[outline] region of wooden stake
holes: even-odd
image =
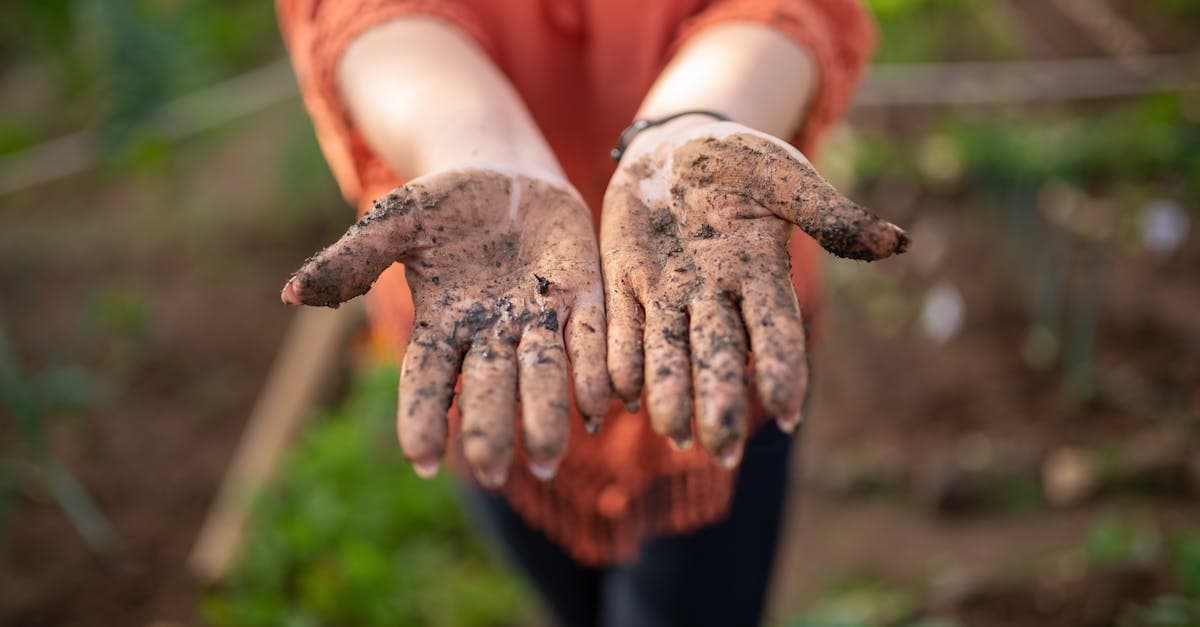
[[[246,522],[253,499],[265,487],[288,446],[328,386],[340,357],[347,335],[364,320],[363,299],[355,299],[338,310],[302,307],[291,323],[270,373],[248,420],[246,428],[214,502],[199,533],[188,561],[188,568],[198,580],[208,585],[219,582],[227,573],[241,549],[246,529]]]

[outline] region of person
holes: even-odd
[[[338,242],[309,259],[283,287],[286,303],[332,306],[366,292],[375,335],[403,354],[396,426],[403,451],[420,476],[433,476],[445,454],[472,476],[470,509],[532,581],[563,625],[751,625],[761,620],[786,491],[791,431],[801,422],[807,382],[805,331],[818,310],[818,244],[837,255],[869,260],[904,251],[905,233],[848,201],[820,178],[804,156],[847,105],[873,42],[872,24],[857,0],[277,0],[281,29],[323,152],[347,200],[359,207],[361,218]]]

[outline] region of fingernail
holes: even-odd
[[[744,446],[741,442],[732,446],[725,452],[720,455],[718,461],[724,469],[733,469],[737,467],[743,457]]]
[[[302,303],[296,291],[294,284],[295,279],[291,278],[285,285],[281,291],[281,299],[283,303],[290,305],[301,305]]]
[[[585,431],[590,435],[594,435],[599,432],[600,429],[603,422],[603,416],[597,416],[595,417],[585,418]]]
[[[483,469],[477,468],[474,473],[477,480],[486,488],[495,489],[502,487],[505,483],[507,478],[507,467],[501,467],[496,469]]]
[[[439,470],[439,463],[437,459],[422,461],[413,461],[412,466],[416,474],[423,479],[431,479],[437,475]]]
[[[897,236],[897,241],[895,249],[895,254],[900,254],[907,251],[911,244],[911,239],[903,229],[893,224],[892,227],[895,231]]]
[[[794,432],[803,421],[803,410],[799,410],[788,416],[780,416],[776,418],[776,422],[779,428],[784,432],[790,434]]]
[[[530,469],[534,476],[543,481],[550,481],[556,474],[560,459],[541,462],[530,460]]]
[[[691,434],[684,436],[668,436],[668,444],[676,451],[681,452],[686,451],[691,448],[693,441]]]
[[[637,413],[640,408],[641,402],[640,398],[630,401],[624,401],[627,412],[632,413]]]

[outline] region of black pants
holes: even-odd
[[[716,625],[730,627],[757,625],[761,619],[777,544],[788,479],[791,438],[769,423],[759,430],[746,446],[729,518],[689,534],[657,538],[643,543],[637,562],[601,568],[581,567],[541,532],[528,527],[503,497],[476,487],[468,490],[468,506],[483,530],[503,547],[509,559],[527,575],[562,627],[655,627]]]

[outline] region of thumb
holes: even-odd
[[[336,307],[341,303],[366,293],[382,272],[394,262],[402,258],[410,247],[413,233],[411,213],[417,205],[416,196],[409,187],[399,187],[384,197],[375,201],[372,209],[356,223],[336,242],[310,257],[290,278],[281,292],[281,298],[286,304]]]
[[[801,228],[831,253],[840,257],[872,261],[905,251],[909,241],[903,230],[871,213],[843,196],[818,173],[800,152],[776,139],[754,132],[743,132],[697,142],[675,155],[676,173],[692,180],[701,187],[712,184],[753,200],[779,217]],[[718,168],[708,167],[711,160],[706,155],[715,155]],[[681,163],[693,166],[681,169]]]
[[[768,204],[778,216],[801,228],[829,252],[839,257],[868,261],[873,261],[905,252],[909,244],[909,238],[901,228],[874,215],[866,209],[845,197],[830,184],[806,161],[794,161],[794,167],[778,167],[771,169],[769,188],[774,203]]]

